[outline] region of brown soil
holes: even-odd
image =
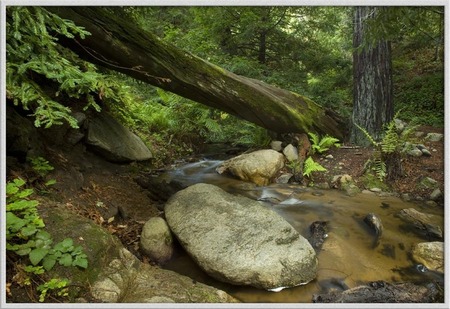
[[[49,148],[47,158],[56,169],[48,176],[57,180],[57,184],[45,195],[38,198],[44,202],[40,207],[45,207],[45,199],[50,198],[66,205],[76,213],[89,218],[98,224],[106,228],[113,234],[117,235],[129,250],[144,262],[153,263],[142,256],[139,250],[139,239],[143,224],[151,217],[163,215],[157,208],[158,202],[150,199],[145,191],[132,179],[142,172],[151,173],[150,167],[143,163],[136,163],[121,165],[107,162],[81,148],[68,152],[55,148]],[[432,157],[407,157],[403,161],[405,176],[390,183],[392,190],[398,193],[408,193],[413,199],[427,200],[432,190],[419,188],[417,184],[424,177],[430,177],[439,182],[441,191],[444,192],[444,142],[423,142],[432,153]],[[373,150],[369,148],[354,148],[345,145],[340,148],[332,148],[323,155],[315,155],[314,159],[329,170],[324,173],[313,173],[314,183],[329,182],[334,175],[349,174],[356,182],[360,188],[364,190],[363,171],[364,164],[372,154]],[[27,289],[27,294],[18,283],[17,278],[13,277],[17,264],[15,260],[7,259],[7,302],[36,302],[37,296]],[[21,165],[8,165],[7,173],[9,179],[19,176],[26,178],[30,177]],[[443,133],[443,129],[428,127],[421,127],[418,131]],[[332,154],[333,159],[325,159],[325,156]],[[437,203],[443,204],[443,199]]]

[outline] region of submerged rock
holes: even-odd
[[[364,219],[364,222],[374,231],[375,235],[372,246],[375,247],[379,244],[379,240],[383,232],[383,226],[381,220],[377,215],[373,213],[368,213]]]
[[[273,210],[258,202],[245,197],[232,195],[213,185],[205,184],[196,184],[176,193],[167,203],[165,207],[165,213],[168,224],[184,248],[198,265],[207,273],[218,280],[238,285],[250,285],[258,288],[273,289],[295,286],[308,283],[316,277],[317,265],[316,253],[307,240],[303,237],[284,219]]]
[[[442,287],[440,287],[436,284],[432,283],[420,285],[407,282],[403,283],[392,284],[382,281],[375,281],[365,285],[358,286],[344,291],[337,291],[326,294],[313,294],[313,303],[420,303],[439,302],[439,298],[443,298]]]

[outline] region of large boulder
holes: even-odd
[[[127,128],[122,125],[111,116],[106,113],[100,113],[88,121],[88,130],[86,140],[86,144],[109,161],[121,163],[123,162],[140,161],[144,161],[152,158],[153,156],[151,152],[141,139]]]
[[[234,196],[213,185],[199,183],[177,192],[167,203],[165,207],[165,213],[167,222],[185,250],[189,253],[195,262],[207,273],[218,280],[237,285],[249,285],[259,288],[272,290],[305,284],[314,279],[316,275],[318,261],[314,250],[307,240],[302,236],[284,219],[274,211],[258,202],[242,196]]]
[[[250,181],[258,185],[263,186],[268,185],[276,175],[284,166],[284,155],[272,149],[264,149],[245,154],[243,154],[223,162],[216,170],[220,174],[227,172],[243,180]]]

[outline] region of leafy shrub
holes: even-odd
[[[33,193],[33,189],[27,188],[23,188],[26,182],[18,177],[12,181],[8,182],[6,186],[6,250],[14,253],[19,256],[28,257],[31,264],[24,267],[24,271],[31,274],[40,275],[47,271],[51,270],[57,262],[61,265],[66,266],[74,266],[84,268],[88,267],[87,255],[83,251],[81,246],[74,246],[72,239],[67,238],[53,246],[53,241],[50,234],[44,230],[45,225],[42,219],[37,212],[38,201],[29,198]],[[47,286],[40,287],[41,295],[40,301],[44,300],[48,289],[57,288],[63,288],[67,283],[60,285],[55,283],[64,281],[56,281]],[[31,279],[26,279],[24,284],[31,284]]]

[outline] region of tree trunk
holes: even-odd
[[[383,130],[382,125],[392,120],[393,114],[393,92],[391,62],[391,51],[390,42],[381,40],[373,44],[366,45],[367,28],[366,21],[374,16],[380,8],[370,7],[356,7],[354,18],[354,26],[353,47],[356,49],[353,54],[353,68],[354,88],[353,113],[352,117],[353,123],[358,125],[365,129],[375,139],[379,138]],[[352,126],[351,141],[356,144],[364,146],[369,143],[363,133],[356,126]]]
[[[78,25],[83,27],[92,34],[83,40],[61,40],[61,43],[70,48],[87,60],[128,75],[132,77],[198,102],[240,117],[272,131],[280,133],[291,132],[305,133],[312,132],[331,135],[340,139],[345,135],[337,116],[304,96],[266,84],[260,81],[236,75],[189,53],[178,49],[136,26],[132,21],[118,18],[113,10],[100,7],[60,7],[54,6],[45,8],[63,18],[72,20]]]

